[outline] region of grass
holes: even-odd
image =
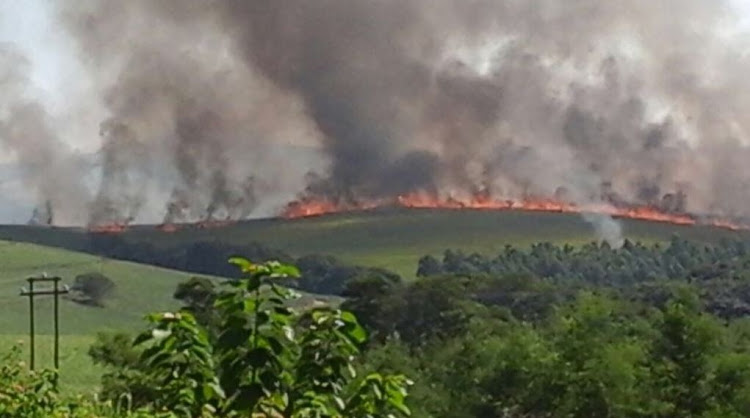
[[[109,260],[70,251],[23,243],[0,241],[0,313],[0,356],[20,342],[25,351],[23,359],[28,362],[29,338],[29,311],[28,298],[19,296],[20,288],[27,285],[25,278],[45,273],[62,277],[63,283],[71,284],[76,275],[93,271],[103,273],[117,285],[114,294],[106,300],[103,307],[84,306],[63,298],[60,299],[60,365],[61,387],[68,393],[90,393],[95,390],[102,370],[92,364],[86,353],[98,331],[123,331],[136,332],[145,326],[143,318],[148,312],[176,309],[180,304],[171,297],[177,285],[193,275],[139,264]],[[35,298],[36,360],[37,368],[52,367],[53,339],[53,306],[51,296]],[[310,295],[302,295],[295,305],[307,306],[320,298]]]
[[[178,283],[187,279],[192,275],[143,265],[109,260],[64,250],[42,247],[30,244],[0,242],[0,304],[3,308],[0,323],[3,334],[22,334],[28,332],[28,299],[19,295],[20,288],[27,285],[24,278],[45,273],[62,277],[64,283],[71,284],[76,275],[88,272],[99,272],[110,278],[116,285],[114,293],[101,308],[81,305],[61,298],[60,309],[61,322],[60,329],[61,334],[88,335],[98,331],[110,329],[133,329],[142,323],[142,318],[145,313],[156,310],[172,309],[178,306],[172,295]],[[41,333],[52,332],[52,297],[40,297],[35,300],[35,312],[37,319],[37,331]]]
[[[408,278],[414,275],[418,259],[425,254],[440,255],[447,248],[490,254],[499,252],[504,246],[510,244],[523,247],[539,241],[578,244],[598,240],[594,229],[579,216],[574,214],[542,213],[511,211],[409,210],[403,209],[332,215],[313,218],[290,220],[272,219],[243,222],[228,228],[183,230],[173,234],[165,234],[148,227],[137,228],[126,234],[126,239],[143,240],[167,246],[187,241],[214,240],[239,244],[255,241],[284,250],[297,256],[313,253],[331,254],[351,263],[388,268]],[[736,232],[708,227],[693,227],[640,221],[622,220],[623,235],[632,240],[646,242],[667,241],[674,233],[691,240],[714,241],[725,238],[750,236],[743,232]]]
[[[297,256],[313,253],[331,254],[351,263],[390,268],[407,278],[413,277],[418,258],[426,254],[440,255],[447,248],[491,254],[510,244],[523,247],[539,241],[579,244],[597,239],[593,228],[577,215],[505,211],[500,212],[411,210],[389,210],[366,213],[345,214],[294,220],[271,219],[243,222],[227,228],[209,229],[188,229],[172,234],[161,233],[152,227],[137,227],[123,235],[123,239],[149,242],[162,246],[205,240],[212,240],[240,244],[255,241],[284,250]],[[0,265],[0,353],[19,340],[28,341],[28,300],[18,295],[26,277],[43,273],[62,276],[69,285],[77,274],[100,271],[116,283],[116,292],[103,308],[82,306],[67,300],[61,301],[61,380],[65,391],[88,392],[95,390],[101,370],[92,365],[86,354],[96,332],[106,330],[135,331],[143,326],[142,318],[146,313],[178,307],[172,296],[175,286],[192,275],[143,265],[110,260],[66,250],[39,246],[32,243],[64,248],[84,248],[89,236],[80,229],[3,226],[0,230]],[[715,241],[724,238],[747,238],[749,234],[706,227],[693,227],[625,220],[621,222],[625,238],[647,242],[665,241],[675,234],[692,240]],[[36,303],[38,342],[38,366],[51,365],[52,304],[50,298],[40,299]]]
[[[103,369],[93,364],[87,354],[88,349],[95,339],[92,335],[63,335],[60,339],[60,385],[63,392],[70,394],[93,394],[98,386]],[[37,335],[35,343],[35,361],[37,369],[53,368],[53,335]],[[21,360],[29,364],[29,334],[18,335],[14,334],[2,334],[0,338],[0,357],[10,351],[11,347],[19,345],[22,349],[22,355]]]
[[[161,232],[150,226],[134,227],[122,237],[127,240],[145,241],[162,246],[205,240],[241,244],[255,241],[284,250],[296,256],[314,253],[331,254],[351,263],[389,268],[408,278],[413,276],[418,258],[426,254],[440,255],[447,247],[492,255],[509,243],[521,247],[540,241],[577,244],[598,239],[593,228],[578,215],[569,214],[511,211],[475,211],[390,209],[357,213],[341,214],[294,220],[270,219],[247,221],[229,227],[212,229],[187,228],[171,234]],[[736,232],[708,227],[691,227],[641,221],[621,220],[624,235],[633,240],[647,242],[666,241],[675,233],[687,239],[711,241],[729,237],[749,237],[747,232]],[[38,228],[23,226],[0,226],[0,239],[29,242],[72,249],[85,248],[89,236],[80,229]]]
[[[115,292],[102,308],[82,306],[66,299],[60,299],[60,371],[62,389],[69,393],[89,393],[94,391],[102,370],[92,364],[86,353],[97,331],[114,330],[136,331],[145,323],[141,320],[147,312],[176,308],[179,304],[171,298],[177,283],[187,279],[191,275],[137,264],[107,260],[79,253],[22,243],[0,242],[0,305],[2,309],[0,317],[0,353],[5,353],[14,345],[21,343],[24,350],[23,358],[28,364],[29,336],[29,312],[28,299],[19,295],[20,288],[26,285],[25,278],[43,273],[62,276],[64,283],[70,284],[77,274],[93,271],[101,272],[113,280],[117,286]],[[36,333],[36,368],[53,367],[52,302],[51,297],[40,297],[35,299]]]

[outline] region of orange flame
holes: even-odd
[[[113,223],[111,224],[104,224],[100,225],[90,226],[88,230],[92,233],[103,234],[117,234],[122,233],[128,230],[128,225],[124,224]]]
[[[330,200],[307,198],[290,203],[283,212],[281,216],[288,219],[318,216],[328,214],[369,209],[388,206],[421,209],[455,209],[490,210],[516,210],[565,213],[596,213],[609,215],[615,217],[685,225],[706,224],[730,230],[746,230],[750,228],[724,219],[716,218],[701,222],[695,217],[689,214],[665,212],[653,207],[645,206],[626,206],[603,203],[580,205],[549,199],[534,199],[508,200],[496,199],[484,194],[479,194],[467,199],[453,198],[441,199],[429,194],[416,192],[399,196],[393,201],[369,201],[362,204],[338,204]]]
[[[342,203],[331,200],[308,197],[288,204],[280,217],[290,219],[311,217],[337,213],[367,210],[383,207],[398,207],[418,209],[447,209],[458,210],[463,209],[493,211],[508,210],[566,213],[596,213],[609,215],[614,217],[668,223],[680,225],[708,225],[731,230],[750,230],[750,225],[742,224],[727,219],[715,217],[703,219],[689,214],[664,212],[655,207],[615,205],[610,203],[600,203],[581,205],[550,199],[537,198],[515,199],[500,199],[494,198],[483,192],[466,199],[452,197],[441,199],[428,193],[415,192],[399,196],[391,200],[374,200]],[[185,228],[208,229],[232,226],[237,221],[231,220],[205,220],[196,223],[188,224],[165,223],[156,227],[160,232],[173,233]],[[117,234],[125,232],[129,229],[129,225],[121,223],[90,226],[88,232],[102,234]]]
[[[337,203],[324,199],[317,199],[308,198],[289,203],[283,212],[282,217],[290,219],[317,216],[327,214],[352,211],[373,209],[381,205],[375,202],[367,202],[354,205]]]
[[[176,224],[172,223],[165,223],[158,226],[156,228],[162,232],[168,233],[172,233],[177,232],[180,228],[181,227]]]

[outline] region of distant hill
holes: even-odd
[[[77,275],[92,272],[100,273],[110,278],[115,285],[112,295],[106,299],[103,307],[86,306],[63,299],[60,304],[61,320],[60,332],[64,334],[88,334],[107,329],[137,329],[143,325],[143,316],[149,312],[175,308],[179,306],[172,296],[177,284],[189,278],[188,274],[132,263],[109,260],[89,255],[30,244],[0,241],[0,304],[3,308],[0,317],[0,328],[3,334],[24,334],[28,332],[28,299],[18,294],[22,286],[27,286],[25,278],[45,273],[62,277],[64,284],[71,285]],[[35,300],[37,316],[37,333],[49,333],[52,329],[52,298],[41,297]]]
[[[111,260],[94,255],[103,250],[95,244],[111,239],[165,248],[200,242],[231,245],[244,245],[255,242],[298,256],[315,253],[334,255],[351,264],[386,267],[409,279],[414,275],[419,257],[426,254],[438,255],[448,248],[492,254],[510,243],[522,247],[538,241],[579,244],[597,239],[593,229],[577,215],[510,211],[498,212],[396,209],[334,215],[295,220],[271,219],[242,222],[222,228],[206,229],[186,228],[174,233],[161,232],[153,226],[139,226],[117,236],[91,234],[81,228],[54,228],[19,225],[0,226],[0,333],[0,354],[16,341],[28,341],[28,299],[18,296],[27,276],[44,273],[60,275],[69,286],[78,274],[92,272],[102,273],[116,283],[115,291],[102,307],[84,306],[64,299],[61,304],[62,357],[61,364],[64,389],[75,392],[90,392],[97,383],[101,370],[91,364],[86,354],[95,332],[107,329],[135,331],[143,326],[142,319],[145,313],[178,307],[172,297],[176,284],[194,275],[136,263]],[[694,227],[624,220],[622,226],[626,238],[650,243],[668,240],[675,234],[687,239],[712,242],[725,238],[750,239],[750,234],[707,227]],[[50,299],[39,299],[36,304],[39,364],[49,366],[51,362],[51,345],[52,315]],[[86,250],[93,254],[83,254],[72,250]]]
[[[101,369],[92,364],[86,353],[97,332],[108,330],[135,333],[145,327],[144,316],[149,313],[177,309],[181,304],[172,298],[177,285],[195,275],[134,263],[111,260],[91,255],[20,242],[0,241],[0,346],[0,357],[13,345],[21,343],[25,350],[24,361],[28,352],[29,313],[28,298],[19,295],[21,288],[27,285],[25,278],[44,274],[61,276],[63,284],[72,285],[77,275],[88,273],[101,273],[115,284],[113,292],[105,299],[102,307],[88,306],[64,298],[60,298],[61,374],[64,391],[88,393],[98,384]],[[36,331],[37,337],[36,351],[37,365],[41,367],[52,367],[53,306],[51,296],[35,298]],[[304,294],[298,303],[306,306],[319,297]],[[77,235],[68,231],[62,234],[46,231],[51,236],[64,237]],[[30,231],[35,229],[27,227],[13,227],[14,231]]]
[[[449,248],[491,254],[498,251],[508,244],[523,246],[540,241],[576,243],[590,242],[597,239],[593,228],[578,215],[569,214],[514,211],[431,210],[419,209],[383,209],[371,211],[331,215],[293,220],[277,219],[252,220],[212,229],[186,227],[172,233],[161,232],[153,226],[136,226],[118,237],[130,243],[146,243],[159,247],[170,247],[203,241],[226,244],[239,245],[255,242],[299,256],[316,253],[334,255],[349,263],[389,268],[407,277],[414,274],[419,257],[426,254],[439,254]],[[750,238],[748,232],[737,232],[705,226],[685,226],[643,221],[621,220],[624,236],[633,241],[654,242],[667,240],[676,234],[686,239],[713,242],[725,238]],[[97,237],[80,228],[52,228],[21,226],[0,226],[0,239],[34,243],[80,251],[97,252],[96,246],[92,247],[92,240]]]

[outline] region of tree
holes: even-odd
[[[73,284],[70,289],[72,292],[71,299],[76,302],[87,305],[100,307],[104,305],[105,299],[110,296],[116,287],[113,281],[103,274],[96,272],[91,272],[76,276]]]
[[[656,325],[659,332],[651,347],[651,352],[654,374],[654,393],[664,404],[664,416],[700,416],[710,410],[713,402],[712,357],[719,352],[721,334],[717,324],[701,315],[699,302],[695,294],[684,291],[668,303]]]
[[[433,255],[427,255],[420,258],[418,262],[417,277],[426,277],[435,275],[440,274],[442,270],[442,265]]]
[[[381,273],[376,270],[367,270],[347,283],[342,295],[347,298],[342,304],[342,308],[354,312],[361,324],[373,334],[374,339],[382,341],[394,332],[399,309],[394,307],[392,303],[400,303],[396,291],[402,287],[400,277]]]
[[[445,339],[462,334],[466,330],[470,320],[481,307],[470,299],[466,287],[471,281],[449,276],[438,276],[418,280],[405,289],[401,295],[403,306],[396,317],[396,331],[406,344],[417,346],[424,343],[433,338]]]
[[[192,313],[200,324],[208,330],[210,335],[214,335],[217,328],[219,319],[214,305],[218,294],[216,287],[210,279],[198,277],[193,277],[187,281],[179,284],[173,295],[175,299],[182,301],[185,305],[184,309]]]
[[[410,414],[405,402],[409,382],[403,375],[382,375],[376,372],[357,378],[353,362],[366,338],[365,332],[352,313],[328,307],[315,308],[299,316],[286,303],[297,296],[293,292],[276,284],[279,280],[300,275],[296,268],[274,262],[254,264],[243,258],[232,258],[232,263],[240,267],[244,277],[229,284],[229,290],[220,293],[215,303],[219,319],[218,338],[212,342],[206,330],[189,311],[153,314],[148,317],[151,326],[136,338],[135,344],[145,346],[139,361],[144,371],[143,381],[154,390],[150,403],[155,407],[177,411],[184,416],[197,416],[209,412],[227,416],[260,413],[266,416],[291,417],[327,416],[332,417],[383,417]]]

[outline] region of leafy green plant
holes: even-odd
[[[28,370],[25,363],[20,360],[21,349],[15,345],[9,352],[0,358],[0,418],[98,418],[116,417],[135,418],[173,418],[177,416],[168,411],[156,412],[151,408],[140,408],[134,411],[126,403],[116,404],[110,401],[100,402],[80,396],[72,399],[61,396],[58,391],[58,376],[55,371],[45,370],[38,372]]]
[[[24,362],[20,360],[21,349],[15,345],[0,361],[0,417],[42,417],[50,415],[58,398],[57,391],[57,372],[46,370],[40,372],[28,371]]]
[[[158,409],[166,409],[177,413],[182,416],[199,416],[205,411],[214,412],[218,403],[225,397],[214,371],[213,350],[206,332],[197,323],[193,315],[187,312],[179,313],[161,313],[149,315],[148,319],[152,325],[151,329],[137,336],[134,344],[138,345],[148,342],[152,344],[140,355],[146,371],[145,377],[154,389],[151,404]]]
[[[366,333],[352,313],[327,307],[315,308],[301,315],[288,307],[288,302],[298,296],[295,292],[279,285],[279,281],[300,276],[296,268],[276,262],[254,264],[243,258],[233,258],[229,261],[239,267],[243,278],[233,282],[218,296],[215,305],[218,316],[217,338],[214,342],[190,312],[156,314],[149,316],[151,326],[136,339],[135,344],[147,346],[140,359],[148,372],[143,376],[155,390],[152,402],[156,408],[166,408],[183,416],[203,416],[215,413],[222,416],[243,415],[257,413],[277,417],[366,417],[407,416],[410,412],[405,402],[410,381],[404,376],[373,373],[363,378],[357,377],[354,361],[366,339]]]

